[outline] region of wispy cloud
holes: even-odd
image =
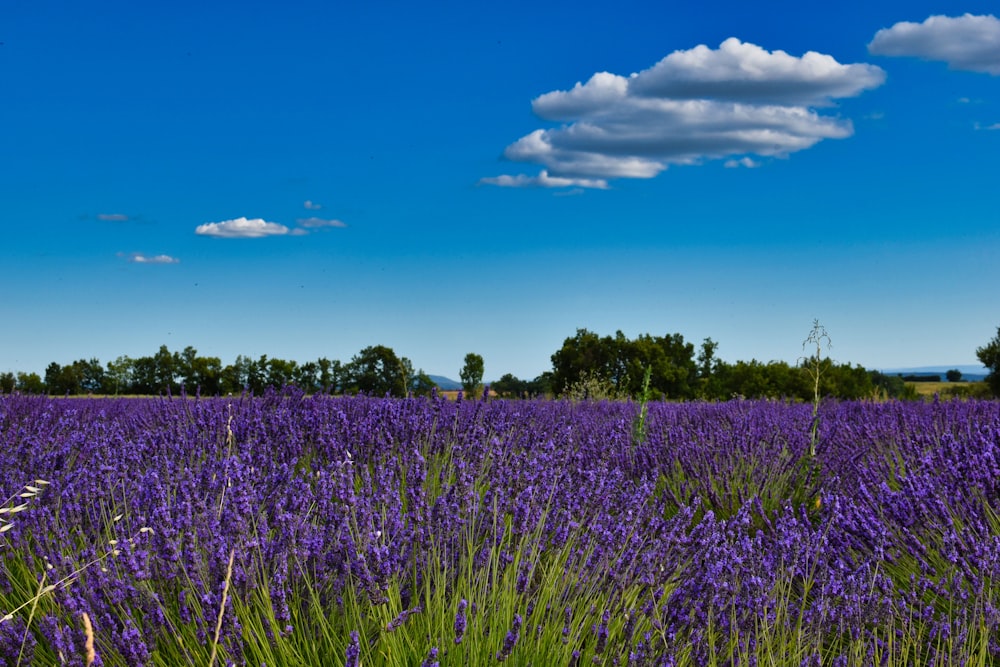
[[[885,71],[870,64],[841,64],[831,56],[809,51],[799,58],[782,51],[770,51],[731,37],[714,50],[704,46],[674,52],[649,69],[627,77],[607,72],[596,73],[585,83],[578,83],[571,89],[542,94],[531,103],[538,117],[561,124],[556,128],[536,130],[508,146],[503,155],[511,160],[539,164],[546,169],[538,176],[501,176],[481,179],[482,183],[510,187],[581,187],[586,179],[606,187],[612,178],[653,178],[672,164],[696,164],[710,159],[739,158],[735,156],[784,156],[808,148],[825,139],[849,138],[854,132],[850,120],[820,115],[815,109],[832,105],[836,99],[855,96],[884,83]]]
[[[535,187],[552,188],[569,187],[599,189],[607,189],[608,185],[606,179],[571,178],[550,176],[547,170],[542,170],[538,176],[530,176],[522,174],[514,175],[502,175],[495,177],[482,178],[479,183],[505,187]]]
[[[128,262],[142,264],[176,264],[181,263],[179,259],[163,254],[151,256],[140,253],[129,253],[127,254],[119,253],[119,257],[124,257]]]
[[[303,205],[305,209],[310,210],[318,210],[322,209],[322,205],[321,205],[310,200],[306,200]]]
[[[994,123],[990,125],[983,125],[977,122],[974,125],[974,129],[978,130],[995,131],[1000,130],[1000,123]]]
[[[270,236],[278,236],[288,234],[290,230],[284,225],[259,219],[248,219],[244,217],[218,222],[211,222],[200,225],[195,229],[195,234],[220,238],[260,238]]]
[[[103,221],[123,222],[129,220],[129,215],[114,213],[116,214],[109,214],[103,213],[96,216],[98,220]]]
[[[900,22],[889,28],[879,30],[868,47],[869,52],[876,55],[914,57],[929,60],[946,62],[952,69],[987,73],[1000,77],[1000,20],[991,15],[973,15],[968,13],[958,17],[938,15],[931,16],[922,23]]]
[[[297,224],[305,228],[343,228],[349,226],[341,220],[335,219],[325,219],[317,217],[310,217],[308,218],[301,218],[297,220]]]
[[[742,167],[747,168],[756,168],[762,165],[760,162],[756,161],[749,157],[746,156],[739,159],[733,159],[727,160],[724,164],[724,168],[738,168]]]

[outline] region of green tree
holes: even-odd
[[[584,328],[578,328],[574,337],[565,339],[562,347],[551,356],[553,367],[551,379],[551,387],[554,394],[561,395],[587,375],[589,379],[610,380],[613,374],[612,370],[616,365],[617,350],[613,339],[609,337],[602,338],[597,334]]]
[[[279,389],[293,383],[297,370],[297,363],[294,361],[289,361],[273,358],[267,362],[267,384],[272,387]]]
[[[45,393],[45,385],[41,377],[36,373],[31,373],[17,372],[17,390],[23,393],[36,394],[41,394]]]
[[[132,364],[132,380],[129,392],[135,394],[153,394],[158,393],[156,371],[156,361],[153,357],[147,356],[135,358]]]
[[[0,375],[0,393],[12,393],[16,386],[16,377],[13,372],[6,372],[1,374]]]
[[[981,363],[991,371],[986,380],[994,396],[1000,396],[1000,327],[998,327],[996,336],[984,346],[977,348],[976,354]]]
[[[207,357],[197,356],[191,360],[185,383],[186,391],[192,394],[197,393],[212,396],[220,393],[222,389],[222,373],[223,369],[221,359],[217,357]]]
[[[407,373],[402,360],[388,347],[381,345],[367,347],[354,356],[347,366],[346,373],[346,389],[355,393],[363,393],[375,396],[390,395],[400,397],[405,396],[407,391],[406,380]]]
[[[246,385],[247,389],[255,395],[259,395],[263,394],[268,384],[268,358],[265,353],[256,361],[248,359],[247,368]]]
[[[601,387],[601,392],[614,396],[639,396],[643,389],[646,368],[650,369],[650,390],[652,394],[672,398],[690,398],[694,396],[698,377],[698,369],[695,363],[693,345],[686,343],[680,333],[661,336],[642,335],[631,341],[619,330],[614,336],[601,337],[585,329],[578,329],[575,336],[565,340],[561,349],[553,354],[552,391],[557,394],[565,394],[571,386],[578,395],[581,386]]]
[[[82,391],[83,377],[82,370],[79,365],[73,364],[63,366],[53,361],[46,369],[45,376],[45,383],[48,393],[52,395],[71,395],[78,394]]]
[[[484,362],[483,357],[475,353],[468,353],[464,359],[464,365],[460,372],[460,379],[465,396],[474,396],[478,394],[482,391],[482,380],[484,373]]]
[[[197,392],[199,384],[195,367],[198,356],[197,351],[194,347],[189,345],[185,347],[183,351],[174,354],[175,368],[177,376],[186,393],[194,395]]]
[[[318,374],[318,381],[320,390],[334,394],[343,392],[346,384],[345,366],[338,360],[330,360],[325,358],[321,358],[317,360]]]
[[[316,362],[309,361],[297,366],[293,378],[293,383],[303,391],[308,394],[314,394],[320,391],[321,387],[318,382],[318,374],[319,368]]]
[[[161,345],[158,351],[153,357],[154,369],[154,392],[159,393],[176,392],[179,388],[177,380],[179,361],[179,356],[174,354],[169,351],[166,345]]]
[[[511,373],[506,373],[491,385],[491,388],[498,396],[506,398],[521,398],[527,391],[528,382],[519,379]]]
[[[420,368],[409,382],[410,390],[414,396],[430,396],[439,386]]]
[[[117,395],[123,391],[129,391],[132,379],[133,367],[133,360],[125,355],[120,355],[113,361],[107,362],[104,377],[104,393]]]
[[[77,360],[73,365],[80,377],[81,390],[88,392],[100,392],[104,384],[104,369],[100,362],[96,357],[89,360]]]
[[[946,378],[948,382],[960,382],[962,379],[962,374],[960,370],[956,369],[951,369],[946,372]]]
[[[553,385],[553,371],[545,371],[527,383],[526,391],[528,395],[533,397],[544,396],[551,396],[554,394]]]

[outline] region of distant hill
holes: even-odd
[[[461,383],[443,376],[435,375],[427,375],[441,390],[458,390],[462,388]]]
[[[881,372],[887,375],[940,375],[943,381],[945,375],[948,370],[956,369],[962,372],[962,381],[977,381],[984,380],[990,371],[985,367],[977,365],[958,365],[945,366],[930,366],[899,368],[881,369]]]

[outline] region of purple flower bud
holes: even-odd
[[[506,635],[503,647],[496,655],[496,660],[502,662],[506,660],[512,652],[518,640],[522,623],[522,617],[518,614],[514,614],[513,625],[510,631]]]
[[[345,659],[345,667],[359,667],[360,663],[360,646],[358,633],[355,631],[351,631],[350,636],[351,640],[346,650]]]
[[[461,599],[458,606],[458,612],[457,612],[454,624],[455,636],[454,642],[456,645],[461,643],[463,637],[466,629],[467,623],[465,612],[467,606],[467,602],[465,599]]]

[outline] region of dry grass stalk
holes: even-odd
[[[94,631],[89,616],[86,612],[82,612],[82,620],[86,637],[85,644],[85,663],[86,667],[90,667],[94,663],[96,656],[94,645]]]
[[[218,647],[218,643],[221,630],[228,593],[231,580],[235,549],[231,549],[227,569],[227,573],[223,589],[219,612],[217,619],[209,665],[209,667],[214,667]]]
[[[28,635],[30,626],[37,607],[37,604],[42,595],[46,593],[51,587],[46,587],[45,582],[47,577],[47,573],[43,572],[39,585],[39,589],[37,593],[33,598],[31,604],[31,608],[25,628],[25,632],[23,636],[18,656],[17,666],[21,664]]]

